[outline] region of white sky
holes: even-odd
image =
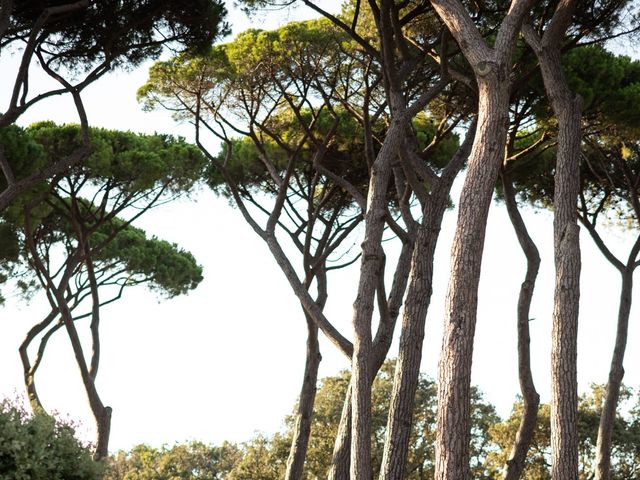
[[[122,300],[102,311],[102,356],[98,385],[103,401],[114,409],[110,450],[125,449],[142,442],[156,445],[194,439],[215,443],[248,440],[256,430],[271,433],[282,427],[282,418],[291,411],[298,393],[304,367],[306,328],[301,309],[268,250],[227,201],[203,190],[191,200],[178,201],[149,212],[136,224],[191,251],[204,267],[205,281],[191,294],[165,302],[141,287],[128,290]],[[508,413],[518,391],[515,320],[517,296],[526,265],[503,207],[493,203],[488,226],[482,277],[472,379],[504,416]],[[581,311],[579,334],[579,389],[586,390],[590,382],[605,383],[614,339],[619,283],[617,272],[604,261],[584,231],[582,235],[583,261]],[[135,99],[135,91],[146,80],[147,65],[132,72],[114,72],[93,85],[83,94],[91,125],[150,133],[154,131],[192,136],[188,126],[176,126],[167,112],[142,113]],[[533,376],[544,401],[549,401],[550,334],[553,290],[552,237],[552,216],[547,212],[525,211],[525,218],[543,259],[531,315]],[[52,340],[36,381],[45,407],[81,422],[83,435],[92,439],[93,422],[67,337],[62,330]],[[24,392],[18,347],[29,328],[49,311],[39,296],[29,303],[12,298],[3,309],[0,324],[0,396],[16,397]],[[444,298],[448,277],[448,258],[457,213],[450,211],[445,217],[436,259],[434,292],[427,322],[427,335],[424,346],[423,370],[435,379],[440,345]],[[357,266],[331,276],[327,316],[350,338],[351,305],[356,296]],[[77,121],[70,97],[63,97],[37,105],[19,119],[21,125],[48,118],[59,123]],[[637,307],[632,310],[625,382],[632,387],[640,385],[640,353],[634,348],[640,336]],[[333,374],[349,365],[327,341],[322,342],[321,376]],[[285,10],[273,15],[255,17],[253,27],[268,28],[307,14]],[[608,237],[622,256],[626,255],[634,232],[609,231]],[[235,13],[230,18],[235,34],[252,25],[243,14]],[[13,79],[3,73],[0,77],[0,110],[6,103],[6,92]],[[0,57],[0,72],[14,72],[15,59]],[[389,355],[398,354],[395,342]],[[457,200],[460,180],[453,196]],[[338,1],[325,2],[335,7]]]

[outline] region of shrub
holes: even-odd
[[[43,412],[29,414],[23,409],[6,400],[0,403],[0,479],[5,480],[100,480],[103,474],[103,465],[93,461],[89,447],[83,444],[74,436],[75,430],[70,424],[62,422]]]

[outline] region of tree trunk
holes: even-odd
[[[351,420],[352,410],[351,406],[352,394],[352,381],[351,379],[346,393],[333,451],[331,464],[328,476],[328,480],[349,480],[350,476],[350,460],[351,438]]]
[[[39,334],[53,322],[60,311],[54,307],[44,320],[30,329],[19,348],[19,353],[22,361],[25,385],[29,401],[32,411],[43,410],[43,406],[38,396],[35,381],[35,373],[37,365],[32,366],[29,358],[28,347],[35,338]]]
[[[391,175],[391,164],[401,146],[405,127],[403,117],[393,119],[382,147],[372,167],[367,202],[365,238],[362,244],[362,255],[358,293],[354,305],[353,325],[354,331],[352,366],[351,464],[350,469],[350,480],[372,480],[371,458],[371,393],[373,353],[371,325],[374,306],[374,298],[382,268],[383,253],[381,243],[384,230],[386,213],[387,191]]]
[[[504,480],[517,480],[521,478],[525,465],[526,458],[535,430],[540,399],[539,395],[536,390],[531,371],[529,317],[531,303],[536,279],[539,271],[540,259],[538,249],[529,234],[517,206],[514,189],[508,174],[503,172],[502,181],[506,207],[519,242],[527,260],[527,269],[524,281],[521,286],[518,302],[517,316],[518,348],[518,369],[521,393],[523,398],[523,413],[511,453],[506,466]]]
[[[478,77],[479,97],[478,127],[469,160],[468,170],[460,198],[458,220],[451,255],[451,273],[446,301],[442,348],[439,367],[435,478],[439,480],[463,480],[469,478],[470,406],[470,379],[477,306],[477,295],[488,212],[499,169],[503,158],[507,132],[509,92],[510,88],[506,67],[486,62],[487,72]]]
[[[388,317],[385,319],[381,318],[373,343],[373,365],[371,369],[372,383],[385,360],[392,341],[393,333],[404,295],[408,279],[413,248],[413,243],[404,243],[396,268],[392,287],[387,304]],[[350,463],[351,421],[351,381],[350,383],[345,398],[333,451],[331,465],[328,475],[329,480],[349,479]]]
[[[406,302],[402,318],[402,327],[389,413],[387,436],[382,461],[380,479],[397,480],[403,479],[406,465],[406,458],[410,440],[414,398],[419,374],[425,330],[426,316],[432,293],[433,259],[443,214],[446,209],[446,198],[444,202],[434,202],[433,210],[425,218],[425,223],[418,229]]]
[[[611,455],[613,430],[620,390],[624,373],[623,362],[627,341],[630,312],[632,301],[633,269],[628,266],[622,273],[622,283],[615,346],[611,362],[606,392],[599,424],[596,449],[596,467],[595,476],[596,480],[611,480]]]
[[[577,337],[579,302],[579,280],[581,267],[579,237],[579,228],[577,224],[577,201],[580,184],[581,100],[569,88],[562,70],[558,41],[548,41],[544,35],[542,44],[532,45],[540,63],[545,88],[558,121],[558,142],[554,183],[554,251],[556,274],[552,335],[551,379],[551,455],[553,480],[574,480],[578,477],[577,394]]]
[[[304,376],[296,414],[296,422],[293,431],[293,438],[286,467],[285,480],[297,480],[302,479],[303,469],[310,436],[312,415],[315,399],[318,370],[321,359],[318,338],[318,328],[309,315],[305,313],[307,320],[308,332],[306,362]]]
[[[61,294],[56,290],[55,294],[57,299],[61,304],[60,309],[68,335],[72,345],[77,364],[80,370],[81,376],[89,402],[90,407],[96,421],[97,433],[97,438],[94,456],[95,461],[100,461],[108,456],[108,446],[110,434],[111,408],[104,406],[100,398],[91,375],[85,358],[79,337],[69,310],[64,301],[60,301]]]
[[[387,424],[387,431],[380,474],[380,479],[401,480],[405,475],[407,453],[409,448],[414,402],[419,375],[425,329],[426,317],[433,289],[433,261],[444,214],[448,205],[450,189],[469,152],[475,133],[475,128],[471,128],[464,143],[452,159],[449,165],[438,182],[434,183],[423,212],[423,220],[417,231],[411,263],[412,265],[403,316],[399,350]]]

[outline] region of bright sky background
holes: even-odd
[[[141,286],[127,290],[122,300],[102,310],[102,356],[97,385],[105,404],[114,408],[110,450],[127,449],[141,442],[157,445],[195,439],[213,443],[248,440],[256,430],[270,434],[282,427],[283,417],[291,411],[299,391],[304,366],[306,327],[302,312],[286,281],[264,244],[228,203],[204,189],[190,199],[171,203],[146,214],[136,224],[191,251],[204,267],[205,281],[191,294],[164,302]],[[504,416],[508,414],[518,391],[516,352],[516,301],[526,265],[503,206],[493,203],[488,226],[482,276],[472,379]],[[620,281],[615,270],[604,260],[584,231],[581,238],[583,255],[581,312],[579,332],[579,378],[581,392],[592,382],[605,383],[614,339]],[[131,72],[114,72],[89,87],[83,95],[91,125],[150,133],[157,132],[192,136],[189,126],[177,126],[166,112],[143,113],[135,100],[136,89],[145,82],[148,65]],[[552,238],[552,214],[525,210],[525,218],[543,259],[531,315],[532,354],[534,379],[544,402],[549,398],[550,337],[553,287]],[[82,423],[81,432],[87,438],[92,439],[93,422],[67,336],[62,329],[52,340],[36,381],[45,407]],[[18,347],[30,327],[49,313],[47,304],[38,296],[28,303],[13,297],[0,312],[0,396],[21,396],[24,389]],[[422,370],[435,379],[441,339],[444,298],[448,279],[449,253],[456,217],[455,209],[445,216],[436,259],[434,293],[428,318]],[[356,295],[358,266],[331,276],[327,316],[350,338],[351,305]],[[59,123],[77,121],[70,97],[63,97],[39,104],[19,119],[21,125],[48,118]],[[282,22],[310,16],[308,11],[289,9],[250,20],[237,11],[228,18],[236,34],[248,27],[271,28]],[[631,386],[640,386],[640,350],[634,348],[639,339],[638,308],[633,307],[624,381]],[[322,342],[321,376],[332,375],[349,364],[327,341]],[[12,80],[16,60],[6,55],[0,61],[0,111],[4,106]],[[607,237],[624,258],[636,232],[611,229]],[[338,1],[321,3],[337,10]],[[456,201],[461,183],[459,179],[453,197]],[[396,342],[389,355],[397,355]]]

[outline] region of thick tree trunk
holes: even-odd
[[[611,362],[606,392],[599,425],[596,449],[596,467],[595,476],[596,480],[611,480],[611,457],[613,430],[621,386],[624,373],[623,363],[627,341],[630,312],[632,301],[633,275],[633,269],[628,267],[622,273],[622,283],[620,299],[615,346]]]
[[[470,406],[470,378],[477,309],[478,288],[488,212],[499,169],[503,159],[507,133],[512,55],[523,18],[532,4],[533,0],[512,0],[509,9],[496,34],[492,47],[488,46],[462,3],[456,0],[431,0],[432,5],[455,39],[473,69],[478,86],[478,126],[469,160],[467,173],[460,199],[458,219],[451,255],[451,272],[446,300],[442,347],[439,366],[437,425],[435,452],[435,480],[464,480],[469,478]]]
[[[425,223],[418,230],[414,252],[409,286],[403,316],[399,350],[395,373],[389,413],[387,436],[382,461],[380,479],[403,480],[406,464],[406,459],[410,438],[414,399],[419,374],[425,330],[426,316],[432,293],[433,259],[443,214],[446,209],[446,198],[444,202],[438,202],[425,218]]]
[[[458,220],[451,255],[451,272],[446,302],[442,349],[439,365],[435,479],[440,480],[463,480],[469,478],[470,402],[470,379],[477,306],[477,295],[488,212],[499,169],[503,159],[507,132],[509,92],[510,88],[506,67],[487,62],[485,74],[478,77],[479,97],[478,127],[469,160],[468,170],[460,198]]]
[[[517,237],[527,261],[527,270],[520,291],[517,310],[518,354],[518,369],[521,393],[523,398],[523,412],[512,450],[505,469],[504,480],[518,480],[522,476],[529,447],[534,434],[537,418],[540,397],[536,390],[531,371],[530,346],[529,313],[536,279],[539,271],[540,259],[538,249],[528,233],[526,226],[518,209],[513,186],[507,174],[503,172],[502,179],[506,207]]]
[[[293,438],[286,467],[285,480],[297,480],[302,479],[304,464],[310,436],[313,408],[315,400],[318,371],[321,359],[318,338],[318,327],[306,313],[308,330],[306,361],[303,381],[296,414],[296,422],[293,431]]]

